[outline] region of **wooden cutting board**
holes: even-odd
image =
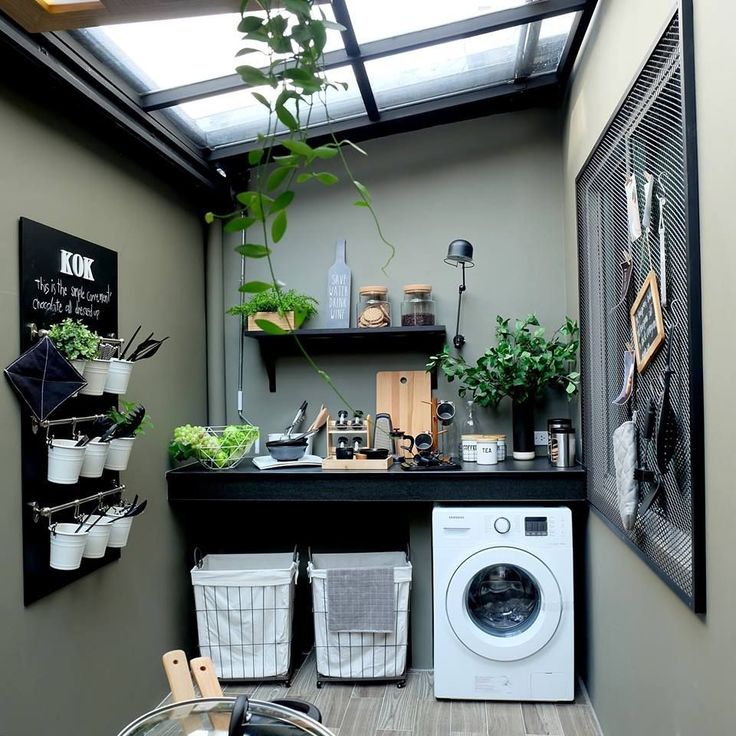
[[[432,430],[431,413],[431,374],[425,371],[382,371],[377,373],[376,386],[376,412],[386,412],[391,415],[392,425],[413,436],[421,432],[427,432]]]

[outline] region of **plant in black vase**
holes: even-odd
[[[515,459],[534,459],[534,404],[540,398],[547,387],[561,387],[570,399],[578,391],[580,375],[576,370],[579,342],[579,328],[577,323],[567,316],[563,325],[548,339],[536,316],[532,314],[510,326],[511,319],[496,316],[496,331],[497,345],[486,350],[472,366],[459,355],[451,355],[448,346],[439,354],[430,357],[427,369],[440,368],[449,382],[460,381],[459,395],[464,398],[469,392],[477,405],[485,407],[497,405],[504,396],[511,397]]]

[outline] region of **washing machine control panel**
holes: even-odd
[[[497,532],[501,534],[505,534],[509,532],[511,528],[511,523],[508,518],[504,517],[497,517],[494,522],[494,528]]]
[[[524,524],[525,536],[548,536],[548,521],[547,517],[524,517]]]

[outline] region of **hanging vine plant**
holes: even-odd
[[[218,217],[226,220],[224,230],[229,233],[246,232],[246,237],[237,250],[244,258],[267,259],[271,281],[246,281],[239,289],[246,294],[255,294],[273,289],[280,300],[282,285],[276,276],[272,259],[273,247],[283,239],[288,229],[289,209],[297,196],[299,187],[306,185],[335,186],[341,178],[331,171],[323,170],[324,161],[339,159],[345,176],[356,192],[355,206],[366,209],[374,220],[380,238],[389,250],[384,271],[393,257],[395,249],[384,237],[367,188],[353,176],[345,151],[366,155],[362,149],[347,139],[338,140],[335,136],[327,144],[312,146],[308,141],[309,122],[315,105],[323,106],[329,123],[328,94],[347,89],[347,83],[331,82],[325,74],[324,53],[328,30],[344,31],[344,27],[328,19],[314,0],[281,0],[277,8],[274,0],[255,0],[261,12],[248,12],[247,7],[250,3],[243,0],[239,28],[247,45],[238,52],[238,57],[263,59],[265,63],[257,66],[251,63],[238,66],[237,71],[265,112],[265,129],[257,135],[257,147],[248,153],[248,162],[251,168],[251,188],[235,195],[240,208],[226,215],[207,214],[206,219],[211,222]],[[261,326],[271,334],[281,334],[287,331],[272,322]],[[295,327],[299,327],[308,315],[298,312],[295,316]]]

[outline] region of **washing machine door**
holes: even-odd
[[[460,564],[450,579],[446,593],[446,612],[451,627],[460,642],[473,652],[488,659],[503,661],[519,660],[534,654],[545,646],[555,634],[562,615],[562,602],[560,588],[552,572],[542,560],[529,552],[515,547],[492,547],[471,555]]]

